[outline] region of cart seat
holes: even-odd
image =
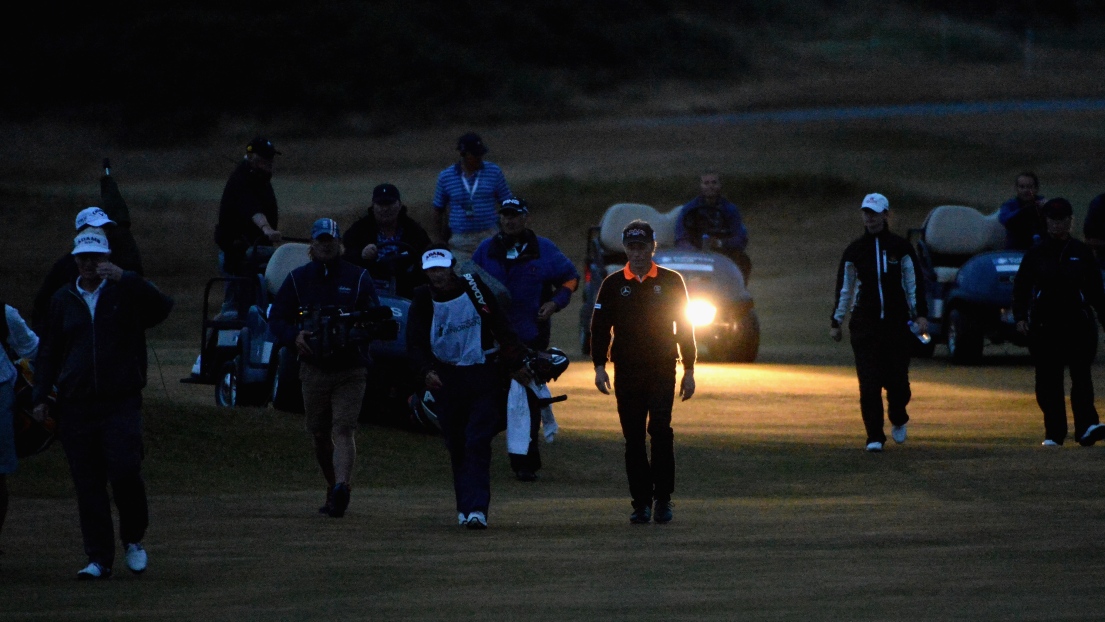
[[[275,296],[291,271],[310,262],[308,254],[309,245],[304,243],[289,242],[283,244],[276,248],[268,262],[264,275],[265,283],[270,295]]]
[[[1004,227],[997,221],[997,213],[984,217],[978,210],[966,206],[946,205],[934,208],[925,220],[923,239],[931,255],[938,282],[944,283],[953,281],[957,275],[959,267],[971,257],[979,253],[1003,248],[1005,236]]]
[[[629,222],[638,219],[648,222],[655,230],[657,246],[662,247],[672,246],[674,242],[674,221],[670,220],[667,214],[662,214],[650,206],[642,204],[630,203],[618,203],[607,209],[600,223],[600,240],[606,252],[613,252],[620,251],[622,247],[621,238],[622,231]]]

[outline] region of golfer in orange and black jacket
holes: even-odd
[[[655,522],[666,523],[672,520],[671,495],[674,489],[674,456],[671,420],[675,386],[675,362],[682,359],[684,371],[679,393],[684,401],[691,398],[695,389],[693,373],[696,351],[693,328],[685,314],[688,298],[685,282],[678,273],[658,266],[651,260],[656,249],[653,228],[646,222],[637,220],[627,224],[621,237],[629,261],[623,270],[606,277],[597,295],[591,322],[592,356],[595,367],[595,382],[600,393],[609,394],[611,384],[605,368],[608,357],[614,362],[616,381],[614,387],[619,416],[625,441],[625,461],[633,507],[631,523],[648,523],[652,518],[655,499]],[[646,430],[651,439],[651,464],[645,445]]]

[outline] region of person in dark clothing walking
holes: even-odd
[[[457,275],[454,269],[457,260],[443,244],[433,245],[422,255],[422,265],[430,284],[416,288],[409,312],[407,330],[407,348],[427,389],[433,391],[439,408],[438,417],[450,455],[459,525],[478,530],[487,528],[490,497],[491,440],[504,427],[504,374],[510,370],[519,382],[529,382],[523,361],[526,351],[491,292],[478,276],[471,274]]]
[[[1030,351],[1035,367],[1035,394],[1044,417],[1045,435],[1044,446],[1062,446],[1068,432],[1064,392],[1064,368],[1069,368],[1071,383],[1070,399],[1073,413],[1075,438],[1081,445],[1089,446],[1105,438],[1105,425],[1101,424],[1095,407],[1091,368],[1097,349],[1098,336],[1095,319],[1105,325],[1105,293],[1101,275],[1091,250],[1087,245],[1071,237],[1072,207],[1066,199],[1056,198],[1048,201],[1043,208],[1046,217],[1047,237],[1025,253],[1014,281],[1013,311],[1017,330],[1028,337]]]
[[[320,313],[362,311],[380,304],[368,271],[341,259],[342,243],[338,225],[333,219],[323,218],[313,222],[311,231],[310,262],[292,271],[286,278],[275,298],[270,313],[270,330],[278,344],[294,344],[299,356],[299,378],[302,382],[306,429],[312,436],[316,457],[328,486],[327,500],[319,512],[337,518],[343,517],[350,501],[352,475],[356,457],[355,434],[366,388],[368,359],[367,344],[349,346],[331,351],[317,351],[320,336],[296,324],[300,311],[317,309]]]
[[[386,183],[376,186],[367,215],[356,221],[347,231],[344,238],[346,249],[343,258],[349,262],[367,269],[376,283],[377,289],[386,289],[395,278],[395,295],[410,299],[416,286],[426,284],[426,277],[419,264],[420,255],[430,245],[430,238],[426,231],[408,215],[406,206],[401,202],[399,190],[394,185]]]
[[[849,329],[859,383],[861,412],[867,435],[866,448],[867,452],[882,452],[885,440],[882,390],[886,389],[887,413],[892,425],[892,436],[896,443],[905,443],[908,418],[906,409],[911,397],[908,374],[913,335],[910,329],[911,321],[920,333],[927,332],[927,308],[915,253],[906,239],[889,232],[889,203],[885,196],[873,192],[865,197],[860,208],[866,233],[847,247],[839,264],[834,307],[830,322],[830,338],[839,342],[842,338],[842,323],[850,312]]]
[[[77,493],[81,528],[88,564],[77,573],[79,579],[101,579],[110,577],[115,556],[112,517],[107,488],[109,481],[119,516],[119,535],[125,549],[126,565],[136,574],[146,570],[147,556],[142,543],[148,524],[148,504],[140,467],[143,458],[141,396],[147,377],[147,355],[145,331],[167,318],[173,301],[133,271],[125,271],[109,261],[110,248],[106,237],[93,229],[77,234],[72,252],[80,270],[79,278],[53,295],[35,364],[36,380],[33,393],[34,415],[37,420],[55,419]],[[56,384],[57,401],[51,408],[47,397]]]
[[[692,325],[685,314],[689,295],[680,273],[660,267],[652,260],[655,250],[655,234],[649,222],[635,220],[623,228],[622,241],[628,260],[624,269],[606,276],[596,297],[591,323],[592,351],[596,388],[605,395],[610,393],[611,383],[605,367],[609,355],[615,369],[614,389],[619,417],[625,441],[625,463],[633,510],[630,520],[634,524],[671,522],[673,515],[671,499],[675,481],[673,431],[671,425],[675,388],[676,362],[681,359],[684,371],[678,394],[686,401],[695,393],[694,366],[697,353]],[[651,462],[646,447],[646,431],[651,440]]]

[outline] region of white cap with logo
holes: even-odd
[[[106,224],[115,224],[101,208],[97,207],[89,207],[79,212],[75,220],[75,229],[79,231],[86,226],[97,227],[101,227]]]
[[[448,268],[452,266],[454,256],[450,251],[443,249],[431,249],[422,254],[422,268],[425,270],[437,267]]]
[[[861,205],[861,209],[869,209],[877,213],[885,212],[889,210],[889,204],[888,200],[884,195],[877,193],[873,193],[866,195]]]
[[[110,247],[106,236],[103,230],[97,227],[93,227],[81,232],[74,238],[74,248],[71,254],[75,255],[87,253],[110,254]]]

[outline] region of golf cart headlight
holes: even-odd
[[[712,304],[704,300],[696,299],[689,302],[687,308],[687,316],[692,325],[696,327],[710,325],[714,320],[718,309]]]

